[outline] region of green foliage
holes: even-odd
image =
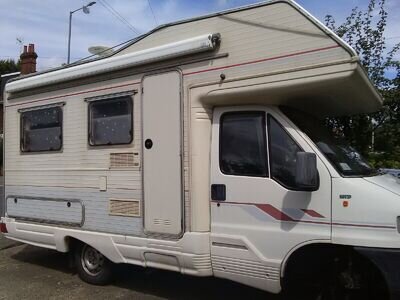
[[[15,61],[11,59],[6,59],[8,60],[0,60],[0,75],[16,72],[20,70],[20,62],[15,62]]]
[[[333,118],[327,119],[327,125],[337,134],[345,138],[366,157],[374,166],[390,168],[400,168],[400,62],[395,59],[395,55],[399,53],[400,43],[388,51],[386,45],[384,34],[386,28],[388,13],[385,6],[385,0],[370,0],[367,10],[363,11],[356,7],[346,19],[344,23],[338,26],[331,14],[325,17],[326,25],[353,47],[358,54],[361,62],[383,97],[384,101],[382,109],[375,113]],[[372,146],[372,135],[376,138]],[[389,78],[388,72],[395,75]]]

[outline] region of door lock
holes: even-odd
[[[145,148],[147,149],[151,149],[153,145],[153,141],[150,139],[146,139],[145,142]]]

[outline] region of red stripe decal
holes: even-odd
[[[312,224],[331,225],[336,226],[353,227],[368,228],[391,229],[395,229],[398,227],[389,225],[361,224],[342,223],[334,222],[314,221],[308,220],[294,219],[284,213],[273,206],[269,204],[250,203],[232,202],[228,202],[212,201],[212,203],[226,204],[243,205],[250,205],[255,206],[267,214],[271,216],[276,220],[294,222]],[[317,217],[322,218],[326,218],[313,210],[301,209],[303,211],[307,214]]]
[[[296,221],[281,211],[269,204],[255,204],[255,206],[271,216],[277,220],[286,221]]]
[[[313,210],[305,209],[301,209],[304,213],[312,217],[317,218],[325,218],[324,216]]]
[[[279,56],[261,59],[258,60],[245,62],[231,65],[218,67],[207,69],[191,72],[185,73],[183,74],[184,76],[197,74],[200,73],[219,70],[224,69],[241,66],[251,64],[274,60],[291,57],[310,53],[322,51],[340,47],[339,45],[334,45],[332,46],[326,47],[309,50],[302,51]]]
[[[131,83],[125,84],[109,87],[96,89],[80,92],[73,93],[57,96],[50,97],[41,99],[35,100],[28,102],[13,104],[8,105],[5,107],[9,107],[21,105],[30,103],[41,102],[41,101],[57,99],[66,97],[70,96],[74,96],[84,94],[89,93],[106,90],[122,87],[133,85],[140,84],[140,82],[135,82]]]

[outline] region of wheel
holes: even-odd
[[[381,274],[367,261],[359,258],[361,257],[353,256],[351,261],[347,261],[346,264],[336,264],[331,274],[325,277],[319,289],[318,290],[316,300],[337,300],[341,299],[348,300],[370,300],[379,299],[384,300],[389,298],[385,282]]]
[[[98,285],[104,285],[108,284],[111,280],[112,276],[113,263],[109,260],[97,250],[90,246],[85,244],[80,244],[82,245],[77,246],[75,252],[75,263],[79,277],[84,281],[91,284]]]
[[[291,275],[286,282],[283,295],[285,300],[289,299],[304,300],[385,300],[389,299],[388,290],[384,278],[378,269],[368,260],[356,253],[348,253],[344,252],[334,256],[329,259],[319,261],[318,265],[308,269],[297,264],[291,271]],[[308,262],[313,261],[307,257]]]

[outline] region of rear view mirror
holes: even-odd
[[[297,152],[296,159],[296,185],[298,188],[298,190],[305,191],[315,191],[319,189],[319,176],[317,168],[316,157],[315,153],[301,152]]]

